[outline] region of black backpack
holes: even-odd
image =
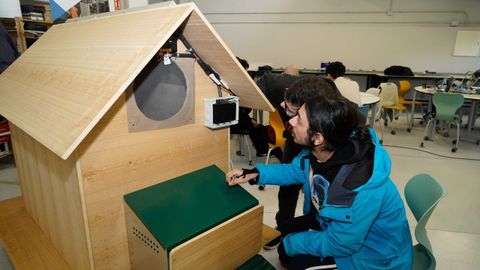
[[[399,66],[390,66],[384,70],[384,74],[387,75],[407,76],[414,76],[413,72],[412,71],[409,67]]]

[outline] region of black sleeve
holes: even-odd
[[[259,173],[258,169],[254,167],[253,169],[248,169],[242,168],[243,172],[241,176],[245,176],[249,174],[255,173],[259,174]],[[258,184],[259,179],[258,175],[256,178],[249,180],[249,184],[251,185]]]

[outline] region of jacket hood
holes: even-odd
[[[355,189],[357,191],[361,190],[365,188],[375,188],[385,183],[389,178],[391,167],[391,161],[389,156],[384,147],[380,143],[377,136],[373,129],[369,128],[369,130],[375,149],[373,165],[373,171],[371,176],[369,180],[363,185]]]

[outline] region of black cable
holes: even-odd
[[[187,51],[191,53],[204,72],[217,86],[219,97],[222,97],[220,89],[223,88],[228,93],[235,95],[231,90],[226,87],[225,86],[220,77],[220,76],[210,65],[203,61],[203,59],[199,56],[185,37],[181,32],[178,36],[180,40],[185,46],[187,49]]]
[[[387,144],[381,146],[388,147],[397,148],[411,150],[422,152],[436,156],[446,158],[462,160],[475,161],[480,161],[480,159],[469,158],[459,157],[448,156],[435,153],[422,149],[417,149],[419,148],[401,146],[393,145],[385,145]]]
[[[228,93],[233,96],[237,96],[232,90],[227,88],[222,85],[221,87],[220,85],[221,90],[222,90]]]
[[[200,66],[204,72],[214,83],[217,87],[218,95],[218,97],[222,97],[222,93],[221,92],[222,90],[229,94],[233,96],[237,96],[232,90],[227,87],[225,83],[221,80],[220,76],[210,65],[203,61],[203,60],[196,52],[182,33],[181,33],[177,35],[180,40],[185,46],[190,54],[197,62]]]

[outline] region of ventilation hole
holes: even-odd
[[[134,235],[140,240],[144,243],[144,246],[149,248],[153,251],[157,253],[159,253],[160,249],[160,245],[154,240],[156,239],[151,239],[148,235],[143,233],[143,232],[133,227],[134,232],[133,230],[132,234]]]
[[[149,62],[135,80],[134,87],[134,96],[138,107],[145,116],[156,121],[161,121],[169,119],[181,110],[187,98],[187,82],[182,70],[173,62],[168,65],[164,65],[163,62],[158,63],[154,60]]]

